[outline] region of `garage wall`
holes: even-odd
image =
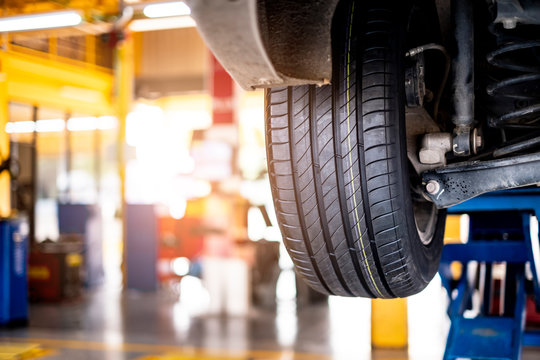
[[[173,95],[186,92],[201,91],[205,89],[205,76],[208,66],[207,49],[195,28],[184,28],[171,30],[155,31],[135,34],[136,71],[136,97],[149,98],[155,98]]]

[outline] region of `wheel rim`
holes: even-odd
[[[439,211],[434,204],[426,199],[421,182],[421,177],[414,169],[414,168],[409,161],[409,175],[412,205],[412,210],[418,236],[423,245],[427,246],[430,245],[433,240],[437,228],[438,216]]]
[[[432,203],[424,201],[414,201],[413,206],[413,210],[414,218],[418,234],[420,239],[423,244],[427,246],[432,242],[437,226],[438,211],[435,205]]]

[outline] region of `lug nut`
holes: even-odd
[[[426,185],[426,190],[428,193],[433,195],[438,193],[440,190],[440,184],[435,180],[430,180]]]

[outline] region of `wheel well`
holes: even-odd
[[[304,79],[311,83],[330,80],[332,67],[331,60],[331,26],[334,13],[339,0],[257,0],[257,6],[261,36],[269,57],[277,72],[291,78]]]

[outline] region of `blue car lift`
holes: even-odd
[[[531,237],[531,214],[540,218],[540,189],[519,189],[486,194],[449,208],[448,212],[452,214],[468,213],[470,217],[469,240],[464,244],[448,244],[444,246],[439,273],[450,300],[448,311],[451,323],[444,356],[444,360],[457,359],[520,359],[522,346],[540,346],[540,331],[525,331],[525,323],[527,294],[534,295],[537,311],[540,310],[540,285],[537,270],[540,266],[538,236]],[[506,263],[506,271],[504,285],[499,289],[492,288],[492,266],[496,263]],[[480,291],[483,295],[478,314],[472,319],[466,310],[471,309],[473,293]],[[453,279],[450,264],[455,261],[462,263],[462,271],[459,279]],[[498,289],[505,304],[494,315],[492,306]],[[472,261],[484,265],[483,276],[473,273],[469,265]]]

